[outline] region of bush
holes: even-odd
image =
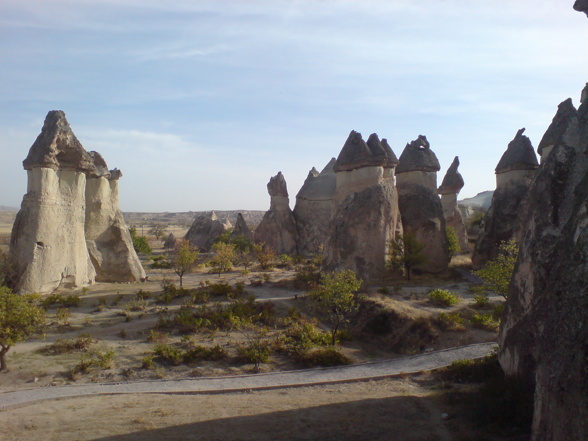
[[[159,343],[156,346],[153,353],[159,359],[173,365],[180,365],[183,361],[183,355],[181,349],[172,346]]]
[[[149,255],[153,252],[145,236],[138,236],[137,231],[135,227],[131,227],[129,230],[132,240],[134,249],[137,253],[141,253]]]
[[[492,313],[485,314],[481,314],[475,313],[469,321],[475,328],[489,330],[493,331],[498,329],[499,322],[494,318]]]
[[[474,303],[475,301],[474,306],[478,308],[483,308],[489,305],[489,299],[487,294],[475,294],[473,295]]]
[[[237,347],[238,359],[245,363],[254,363],[257,368],[260,363],[267,363],[271,354],[269,342],[260,340],[255,340],[250,342],[246,345]]]
[[[450,331],[465,331],[465,327],[464,325],[465,321],[459,312],[450,312],[448,313],[440,313],[437,318],[440,326],[443,330]]]
[[[286,335],[284,343],[287,345],[289,351],[294,352],[306,351],[317,346],[327,346],[331,344],[331,335],[318,329],[312,323],[295,323],[286,330]]]
[[[59,339],[44,348],[42,348],[40,352],[44,354],[49,354],[53,355],[76,352],[86,352],[92,344],[96,343],[97,341],[90,333],[84,333],[75,338],[63,339]]]
[[[454,294],[447,290],[438,289],[431,291],[428,295],[431,302],[437,305],[446,307],[451,306],[458,304],[460,300],[458,296]]]
[[[61,305],[65,307],[72,307],[79,306],[81,301],[80,297],[77,294],[64,297],[58,294],[54,293],[45,298],[40,304],[46,309],[54,305]]]
[[[314,367],[318,366],[323,367],[327,367],[352,364],[352,360],[333,347],[323,347],[312,349],[299,354],[297,357],[297,361],[306,367]]]

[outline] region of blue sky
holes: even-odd
[[[270,177],[282,170],[288,183],[291,205],[311,166],[321,169],[341,148],[351,130],[360,131],[366,140],[372,131],[387,139],[397,155],[420,134],[427,136],[442,165],[439,182],[456,154],[466,183],[460,199],[495,187],[494,167],[518,129],[523,126],[536,147],[561,101],[571,96],[576,104],[588,77],[588,23],[585,15],[572,10],[573,0],[264,0],[206,1],[192,0],[0,0],[0,153],[4,170],[0,176],[0,205],[19,206],[27,185],[22,163],[41,128],[46,112],[55,109],[64,110],[76,135],[86,149],[101,152],[110,167],[122,169],[121,208],[125,211],[179,211],[221,209],[268,209],[270,200],[265,187]]]

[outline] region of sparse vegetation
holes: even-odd
[[[131,227],[129,230],[132,240],[134,248],[136,252],[148,255],[152,253],[152,249],[148,242],[146,236],[137,236],[137,231],[135,227]]]
[[[446,234],[448,242],[448,250],[450,259],[457,254],[461,252],[461,248],[459,243],[459,239],[456,232],[454,228],[449,225],[446,229]]]
[[[473,272],[480,278],[485,282],[483,284],[475,287],[476,292],[484,294],[490,291],[503,296],[506,299],[508,295],[508,290],[514,269],[518,254],[518,246],[513,238],[510,241],[502,243],[499,248],[499,255],[494,259],[488,262],[482,269]]]
[[[263,270],[269,270],[273,268],[276,257],[276,253],[268,246],[263,243],[253,244],[253,249],[257,260]]]
[[[183,286],[183,276],[191,270],[195,265],[199,256],[199,252],[193,248],[189,241],[185,239],[178,241],[171,258],[171,266],[175,273],[179,276],[181,289]]]
[[[388,259],[387,266],[391,272],[404,271],[407,280],[411,281],[411,271],[415,268],[426,263],[426,257],[422,252],[426,247],[425,243],[418,241],[415,235],[412,231],[406,231],[404,235],[400,235],[395,239],[388,242]]]
[[[47,355],[53,355],[76,352],[86,352],[98,340],[88,333],[84,333],[76,337],[65,339],[58,339],[53,343],[41,349],[40,352]]]
[[[458,296],[454,294],[447,290],[436,289],[428,293],[429,300],[434,304],[445,307],[452,306],[458,304],[460,300]]]
[[[230,243],[218,242],[213,245],[213,249],[215,254],[211,260],[214,272],[218,273],[219,278],[221,274],[227,272],[231,270],[233,266],[233,262],[236,258],[235,246]]]

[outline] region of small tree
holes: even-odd
[[[232,243],[217,242],[212,247],[215,252],[215,254],[211,260],[213,267],[220,277],[221,273],[230,271],[232,269],[233,263],[236,257],[235,247]]]
[[[416,267],[425,263],[427,259],[423,252],[426,246],[426,244],[417,240],[416,237],[412,231],[406,231],[405,235],[399,235],[396,239],[389,241],[389,254],[388,266],[393,272],[403,268],[406,274],[407,280],[411,281],[411,270]]]
[[[129,230],[133,243],[134,250],[138,253],[151,254],[152,250],[145,236],[138,236],[136,228],[133,225]]]
[[[0,287],[0,371],[8,370],[5,355],[14,344],[25,341],[33,334],[44,324],[45,316],[44,310],[33,303],[36,297],[33,295],[22,295],[16,294],[6,287]]]
[[[327,321],[331,327],[331,342],[333,346],[336,344],[336,339],[339,329],[348,321],[351,314],[357,311],[359,305],[355,294],[361,286],[362,280],[357,278],[355,274],[352,270],[344,270],[338,273],[323,274],[318,286],[309,292],[308,295],[322,319]]]
[[[16,284],[18,276],[16,266],[10,256],[10,253],[2,247],[0,247],[0,286],[4,286],[10,288],[14,288]]]
[[[484,268],[473,272],[476,275],[482,279],[484,283],[474,288],[476,292],[486,294],[489,290],[501,295],[506,299],[508,295],[508,290],[514,269],[518,254],[518,246],[513,238],[510,241],[501,243],[499,247],[499,254],[495,259],[488,261]]]
[[[454,228],[449,225],[446,229],[446,234],[448,241],[448,245],[449,257],[450,259],[455,255],[461,251],[461,249],[458,236]]]
[[[163,225],[159,223],[153,223],[148,233],[149,234],[155,236],[157,240],[161,240],[159,239],[164,235],[165,231],[165,229]]]
[[[262,270],[267,270],[271,269],[276,258],[276,254],[273,249],[263,243],[259,243],[254,245],[254,251],[257,259],[261,266]]]
[[[182,239],[177,243],[172,256],[171,266],[180,279],[180,288],[183,288],[183,276],[187,273],[194,267],[199,256],[199,252],[193,248],[190,242],[186,239]]]

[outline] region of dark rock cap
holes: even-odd
[[[39,167],[50,168],[54,170],[73,170],[85,172],[95,172],[95,167],[93,158],[83,147],[72,131],[63,111],[53,110],[48,113],[45,119],[43,127],[40,133],[30,149],[27,157],[23,162],[24,169],[28,170]]]
[[[497,174],[515,170],[532,170],[537,169],[539,165],[533,147],[529,138],[522,133],[526,130],[522,127],[517,133],[512,141],[508,145],[507,149],[501,158],[495,170]]]
[[[588,17],[588,0],[576,0],[573,7],[575,11],[584,12]]]
[[[425,136],[419,135],[417,139],[406,145],[406,146],[399,159],[399,164],[396,169],[396,173],[410,172],[413,171],[436,172],[440,170],[440,164],[434,152],[430,149],[430,145]]]
[[[438,191],[439,194],[447,194],[458,193],[462,189],[464,185],[464,181],[462,175],[458,172],[458,168],[460,163],[458,157],[456,156],[453,161],[446,174]]]
[[[391,168],[396,166],[397,161],[396,157],[387,143],[387,141],[384,146],[375,133],[370,136],[367,143],[363,140],[361,133],[352,130],[339,155],[334,166],[334,172],[349,171],[360,168],[374,166],[381,166],[385,168]]]
[[[280,170],[277,175],[273,177],[271,177],[269,182],[267,185],[268,192],[271,197],[278,196],[288,197],[287,185],[284,176]]]
[[[553,119],[551,124],[545,133],[539,144],[537,151],[541,156],[543,148],[556,145],[561,143],[563,137],[569,127],[569,125],[575,118],[577,121],[577,109],[573,106],[571,98],[568,99],[559,104],[557,112]]]

